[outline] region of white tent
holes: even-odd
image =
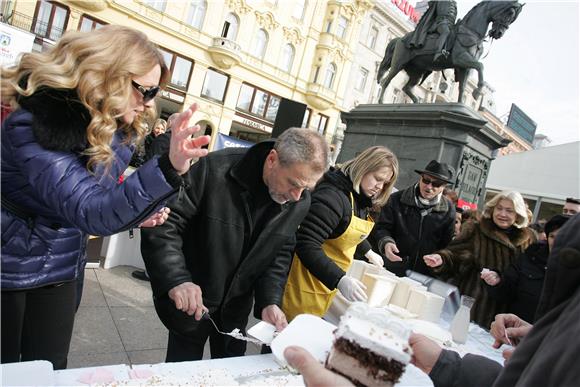
[[[542,202],[546,202],[558,204],[563,204],[567,197],[580,198],[580,141],[570,143],[523,152],[499,157],[492,162],[486,185],[486,190],[496,192],[509,189],[518,191],[526,198],[536,200],[536,208],[531,208],[536,216]]]

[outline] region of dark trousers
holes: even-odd
[[[1,335],[1,363],[38,360],[47,360],[51,362],[55,370],[66,368],[69,349],[73,328],[76,305],[76,280],[62,284],[27,290],[7,291],[1,291],[1,310],[2,314]]]
[[[218,333],[211,322],[207,320],[196,321],[194,317],[176,309],[172,300],[165,296],[154,300],[157,313],[164,325],[168,328],[169,332],[166,362],[202,360],[205,343],[209,338],[211,359],[242,356],[246,353],[246,342]],[[225,323],[219,320],[219,312],[210,314],[218,326],[223,332],[229,332],[238,327],[244,335],[248,317],[237,322],[229,321]]]

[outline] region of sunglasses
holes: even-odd
[[[139,91],[142,94],[143,98],[143,102],[146,103],[150,101],[155,98],[155,97],[158,93],[160,89],[160,87],[158,86],[154,86],[147,89],[133,80],[131,82],[133,87]]]
[[[447,184],[446,182],[434,179],[430,179],[423,176],[421,176],[421,179],[424,184],[427,185],[431,184],[433,188],[438,188],[442,186]]]

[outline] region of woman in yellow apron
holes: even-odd
[[[350,301],[364,301],[366,297],[363,283],[346,275],[358,246],[360,251],[372,262],[382,266],[382,260],[379,255],[373,252],[369,243],[366,239],[375,224],[369,214],[371,207],[384,205],[388,199],[398,175],[398,162],[396,156],[386,147],[376,146],[367,149],[355,158],[327,172],[312,194],[311,208],[296,234],[297,243],[294,257],[285,290],[283,302],[283,309],[289,322],[298,314],[307,313],[322,316],[327,311],[337,290]]]

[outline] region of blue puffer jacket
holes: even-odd
[[[88,112],[71,91],[45,89],[19,101],[22,107],[6,118],[1,127],[1,193],[3,198],[37,216],[33,226],[3,206],[1,214],[1,290],[28,289],[73,280],[84,267],[87,234],[105,236],[136,226],[158,209],[180,187],[173,181],[170,185],[165,176],[171,176],[160,158],[153,158],[119,185],[118,180],[127,166],[134,147],[123,140],[125,135],[118,130],[112,145],[116,158],[108,174],[100,167],[92,174],[86,169],[86,158],[78,153],[86,148],[86,128],[90,119]]]

